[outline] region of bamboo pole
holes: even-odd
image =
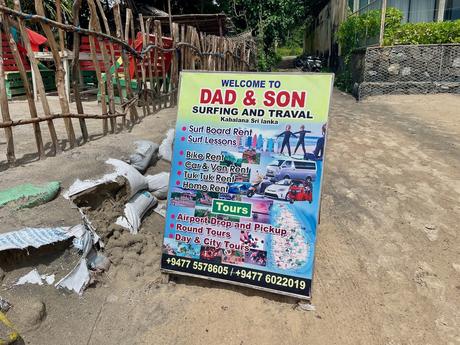
[[[134,93],[131,86],[131,76],[129,72],[130,70],[131,60],[128,55],[128,57],[126,67],[127,72],[125,76],[126,80],[126,85],[128,97],[129,99],[133,99],[134,97]],[[130,8],[126,9],[125,30],[125,34],[124,36],[125,40],[129,45],[129,28],[130,28],[132,13]],[[138,120],[138,115],[137,110],[134,105],[134,107],[130,107],[130,114],[132,118],[132,122],[133,124],[137,122]],[[137,65],[134,61],[134,69],[136,69]],[[130,43],[134,46],[134,42]]]
[[[44,85],[42,77],[40,71],[38,67],[38,62],[36,58],[32,49],[28,34],[27,34],[23,19],[18,17],[18,26],[21,37],[28,56],[31,67],[34,73],[35,83],[41,102],[43,110],[46,115],[51,115],[50,107],[47,99]],[[61,151],[58,142],[57,135],[55,129],[54,124],[50,119],[47,124],[52,142],[53,148],[53,153],[56,154]],[[20,10],[20,4],[19,0],[14,0],[14,6],[16,10]]]
[[[81,75],[80,70],[79,56],[80,50],[80,40],[81,38],[79,32],[75,31],[73,34],[73,52],[74,56],[72,60],[72,86],[74,94],[74,97],[78,113],[83,115],[84,111],[83,104],[82,104],[80,92],[80,79]],[[74,0],[72,11],[73,19],[73,26],[80,26],[80,15],[82,0]],[[79,119],[80,128],[82,133],[83,141],[85,142],[89,140],[88,130],[84,119]]]
[[[111,60],[115,67],[114,74],[116,82],[117,90],[119,95],[120,101],[120,103],[123,103],[123,96],[121,84],[118,72],[117,63],[115,55],[115,53],[112,41],[109,41],[109,47],[111,58]],[[101,0],[95,0],[95,1],[97,5],[104,24],[105,32],[107,35],[111,35],[110,27],[108,23],[107,18],[104,12],[104,10],[100,1]],[[124,121],[122,121],[122,129],[124,126]],[[116,120],[115,122],[114,126],[115,124],[116,126]]]
[[[146,116],[146,113],[150,115],[150,106],[147,100],[147,84],[146,80],[145,61],[142,61],[141,67],[142,79],[142,84],[144,89],[143,98],[143,108],[144,116]],[[148,43],[147,42],[147,37],[146,37],[144,21],[142,14],[139,14],[139,21],[140,25],[143,44],[143,47],[146,47]],[[147,59],[147,60],[150,65],[150,56],[148,55],[143,59]]]
[[[161,49],[162,47],[163,49],[163,43],[162,34],[161,23],[158,19],[154,22],[156,29],[157,37],[156,42],[160,49],[161,56],[162,79],[163,93],[168,93],[166,80],[165,59],[164,53]],[[164,107],[168,106],[167,105],[167,98],[165,97]],[[161,104],[161,97],[160,99],[160,106]]]
[[[41,21],[42,28],[47,38],[53,57],[56,67],[56,80],[57,88],[61,109],[63,114],[67,114],[70,112],[66,92],[66,88],[64,84],[65,74],[63,66],[57,45],[53,34],[49,25]],[[64,120],[70,147],[72,148],[76,145],[75,135],[70,117]],[[35,8],[38,15],[44,16],[44,11],[43,4],[41,0],[35,0]]]
[[[148,68],[150,84],[149,87],[149,97],[151,98],[152,106],[152,110],[154,113],[155,109],[155,99],[152,95],[154,92],[156,86],[155,85],[152,68],[152,52],[150,51],[149,50],[147,60],[148,58]],[[149,45],[150,43],[150,30],[151,18],[147,19],[147,20],[145,24],[146,39]],[[157,63],[154,59],[153,64]]]
[[[106,90],[102,76],[96,48],[95,38],[91,36],[89,38],[90,50],[93,63],[95,69],[98,82],[99,89],[101,97],[101,107],[103,116],[108,114],[107,106]],[[108,117],[104,117],[102,123],[103,131],[103,135],[106,135],[108,132]],[[91,27],[91,22],[90,25]]]
[[[137,84],[137,94],[140,96],[139,92],[142,90],[142,85],[141,80],[138,69],[138,65],[134,59],[134,76],[136,80]],[[131,11],[130,20],[130,31],[132,39],[132,44],[135,49],[135,44],[136,38],[134,21],[134,17]],[[140,60],[140,63],[143,64],[143,60],[144,59]],[[138,102],[135,102],[134,105],[135,107]],[[145,117],[145,113],[144,111],[144,115]]]
[[[131,87],[131,82],[129,74],[129,59],[124,48],[122,51],[123,68],[127,95],[129,99],[133,98],[133,95]],[[116,26],[117,34],[117,38],[121,40],[127,45],[128,40],[123,38],[122,24],[119,4],[120,3],[116,2],[113,8],[114,12],[114,17]],[[130,116],[131,126],[135,123],[138,116],[137,113],[137,109],[134,107],[130,107]]]
[[[184,46],[181,46],[181,68],[179,69],[183,70],[185,66],[185,56],[186,50]],[[185,27],[186,26],[182,25],[180,27],[181,34],[180,32],[180,40],[181,42],[185,42]]]
[[[109,114],[115,113],[115,104],[113,87],[112,74],[110,68],[109,56],[107,52],[106,45],[106,41],[100,40],[99,45],[100,51],[103,58],[105,73],[105,81],[107,90],[109,110]],[[88,3],[90,11],[90,21],[92,28],[97,31],[101,31],[101,27],[99,22],[97,10],[95,5],[94,0],[88,0]],[[114,133],[116,124],[113,117],[110,120],[111,127],[109,132]],[[102,74],[101,79],[103,80]]]
[[[62,13],[61,0],[55,0],[56,2],[56,20],[58,23],[62,23]],[[62,51],[64,51],[65,47],[64,37],[64,33],[62,29],[58,29],[59,43],[59,49]]]
[[[173,23],[173,48],[176,48],[175,49],[172,54],[172,68],[171,72],[172,78],[172,82],[174,94],[173,99],[173,105],[177,105],[177,92],[178,84],[179,68],[178,53],[176,49],[177,49],[177,43],[180,36],[179,31],[179,26],[177,23]]]
[[[6,92],[5,81],[5,75],[3,63],[3,59],[1,57],[0,62],[0,104],[2,116],[2,120],[5,122],[11,121],[7,96]],[[13,133],[11,127],[9,127],[4,129],[5,133],[6,143],[6,152],[7,162],[12,165],[15,161],[14,142],[13,137]],[[3,56],[3,34],[0,29],[0,56]],[[3,24],[4,20],[4,15],[0,11],[0,20]]]
[[[123,33],[121,29],[121,17],[120,12],[119,3],[117,0],[114,5],[112,9],[115,23],[116,25],[116,34],[117,40],[121,41],[124,45],[121,45],[121,54],[123,66],[123,71],[125,72],[126,70],[124,66],[126,58],[124,46],[126,44],[123,40]],[[122,118],[122,126],[126,128],[126,116],[125,116],[123,117]],[[123,94],[119,97],[121,97],[122,103],[124,98]]]
[[[173,37],[173,28],[172,17],[171,4],[171,0],[167,0],[168,10],[168,15],[169,23],[170,35],[172,39]]]
[[[154,107],[155,111],[157,110],[157,106],[158,104],[158,109],[161,109],[160,94],[160,80],[158,72],[158,60],[159,56],[157,47],[154,50],[154,59],[153,63],[154,67],[155,87],[155,92]],[[153,26],[153,31],[155,39],[155,44],[158,48],[158,44],[159,40],[158,37],[158,33],[154,24]],[[152,24],[151,21],[150,24]]]
[[[16,64],[23,84],[27,99],[31,118],[34,118],[38,116],[34,98],[27,74],[22,60],[18,50],[17,45],[11,33],[10,28],[11,27],[9,18],[2,18],[5,19],[2,24],[3,24],[6,35],[9,41],[9,45]],[[40,126],[37,124],[33,125],[34,130],[34,134],[39,158],[46,158],[43,143]],[[0,3],[4,3],[4,0],[0,0],[2,1]]]

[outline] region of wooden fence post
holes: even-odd
[[[174,105],[177,105],[178,86],[179,74],[179,59],[177,47],[177,44],[180,37],[179,25],[177,23],[173,23],[173,37],[172,35],[173,42],[173,46],[174,50],[172,54],[172,67],[171,71],[172,79],[172,84],[174,91]]]
[[[137,100],[133,105],[135,108],[138,103],[138,101],[140,97],[140,92],[142,87],[141,78],[139,74],[138,67],[138,63],[137,59],[133,56],[134,68],[134,76],[137,83],[137,96],[135,96],[133,92],[133,94],[136,98],[137,97]],[[136,36],[135,32],[134,17],[132,13],[131,12],[130,19],[130,31],[132,39],[132,44],[133,48],[135,48]],[[139,62],[143,64],[143,60],[140,59]],[[128,36],[129,38],[129,33]]]
[[[96,74],[100,94],[100,98],[102,113],[105,117],[108,113],[107,106],[106,89],[102,78],[101,69],[98,57],[98,53],[96,47],[95,40],[93,36],[89,36],[89,40],[91,55]],[[108,132],[108,118],[106,117],[102,119],[103,131],[103,135],[106,135]],[[93,13],[91,14],[91,18],[90,20],[89,27],[91,30],[93,18],[92,20]]]
[[[100,40],[99,43],[100,52],[102,56],[104,65],[105,73],[105,82],[107,90],[108,101],[109,107],[109,114],[115,114],[115,104],[113,88],[113,84],[112,75],[110,67],[109,56],[107,52],[106,46],[106,42],[104,40]],[[94,0],[88,0],[88,3],[90,11],[90,21],[92,29],[98,32],[101,32],[101,27],[99,22],[97,10],[95,5]],[[116,119],[110,116],[110,121],[111,127],[110,132],[114,133],[116,125]],[[101,73],[102,87],[105,87],[103,82],[103,78]],[[101,96],[102,98],[102,91]]]
[[[164,51],[160,49],[161,58],[162,78],[163,93],[165,94],[168,92],[167,87],[166,77],[165,62],[165,56]],[[156,40],[159,47],[159,48],[163,48],[163,43],[162,34],[161,23],[159,20],[155,20],[154,25],[155,23],[155,29],[157,36]],[[165,109],[167,105],[167,101],[168,97],[164,95],[161,95],[161,87],[160,89],[160,107],[161,109],[162,99],[163,96],[165,100],[164,104]]]
[[[18,18],[18,25],[19,31],[27,53],[31,67],[34,72],[35,82],[45,116],[51,115],[51,113],[48,101],[46,97],[45,88],[42,77],[40,71],[38,67],[38,62],[36,59],[32,50],[31,44],[22,18]],[[58,154],[61,150],[58,143],[57,135],[55,129],[54,124],[52,120],[48,120],[47,123],[50,135],[52,141],[54,154]],[[19,0],[14,0],[14,7],[16,11],[21,11]]]
[[[150,114],[150,105],[147,99],[148,92],[147,85],[146,77],[145,64],[145,60],[141,61],[142,84],[143,88],[144,88],[143,93],[143,108],[144,116],[145,118],[146,114]],[[139,22],[141,30],[142,40],[144,50],[148,46],[148,42],[145,30],[144,20],[142,14],[139,14]],[[150,65],[150,53],[149,51],[149,55],[144,56],[144,59],[148,59],[147,60]]]
[[[3,122],[9,122],[11,121],[5,83],[5,76],[3,62],[3,58],[0,58],[0,105],[2,114],[2,118]],[[12,127],[5,127],[4,129],[7,146],[6,151],[7,160],[9,164],[13,164],[15,161],[14,145]],[[3,34],[1,29],[0,31],[0,56],[4,57],[3,56]],[[3,24],[4,18],[3,12],[0,12],[0,20]]]
[[[42,21],[40,23],[45,34],[48,40],[49,45],[55,62],[56,68],[56,80],[57,88],[61,109],[63,115],[67,115],[70,113],[69,106],[66,93],[65,80],[65,74],[63,66],[57,45],[55,40],[54,35],[49,25]],[[76,143],[75,135],[72,123],[71,118],[65,116],[64,121],[68,137],[70,148],[74,147]],[[42,0],[35,0],[35,8],[38,15],[45,16],[45,12],[43,6]]]
[[[81,100],[80,89],[80,65],[79,61],[80,45],[80,35],[77,31],[73,33],[73,52],[74,56],[72,60],[72,85],[77,111],[80,115],[84,113],[83,105]],[[74,0],[73,7],[72,6],[73,24],[74,26],[79,27],[80,25],[80,13],[82,0]],[[89,140],[89,138],[86,123],[84,118],[79,119],[80,128],[82,133],[83,141],[85,142]]]
[[[114,49],[113,44],[110,40],[109,43],[109,47],[111,59],[112,64],[115,66],[114,73],[117,89],[119,95],[120,101],[120,103],[123,103],[123,96],[121,84],[118,72],[117,63]],[[99,10],[99,12],[102,18],[106,34],[111,35],[111,33],[109,25],[101,3],[100,0],[95,0]],[[112,126],[116,126],[116,118],[114,118],[113,121]],[[124,126],[124,121],[122,121],[122,129]],[[115,105],[114,108],[115,110]]]
[[[127,8],[126,14],[125,33],[123,37],[121,14],[118,2],[113,6],[114,12],[115,22],[117,29],[121,36],[124,41],[129,44],[129,38],[128,34],[129,26],[129,16],[131,15],[131,11]],[[125,50],[123,48],[122,54],[124,73],[126,91],[128,99],[129,100],[134,97],[133,92],[131,86],[131,79],[129,73],[129,68],[130,62]],[[129,106],[131,126],[136,123],[138,119],[138,115],[137,110],[135,106]]]
[[[4,18],[3,24],[6,35],[9,41],[9,45],[13,55],[15,61],[18,68],[19,73],[22,80],[28,103],[31,118],[35,118],[39,116],[38,115],[33,94],[26,71],[15,41],[11,33],[10,28],[10,18]],[[35,138],[38,154],[40,158],[46,158],[43,143],[40,126],[37,122],[33,124]],[[0,1],[4,5],[4,0]]]
[[[156,86],[154,76],[154,72],[155,74],[155,79],[156,77],[156,60],[153,61],[153,66],[154,70],[152,70],[152,53],[153,52],[149,51],[148,60],[148,68],[150,84],[149,87],[149,97],[151,98],[152,106],[152,111],[155,112],[156,108],[155,92],[154,93]],[[150,43],[150,30],[151,20],[152,19],[148,18],[145,24],[145,32],[147,37],[147,41],[149,45]],[[156,48],[154,51],[154,56],[156,56]]]

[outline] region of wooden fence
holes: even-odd
[[[96,119],[102,122],[102,131],[104,135],[133,125],[146,116],[166,107],[174,106],[177,102],[177,89],[180,70],[191,69],[218,71],[242,71],[251,69],[255,60],[253,40],[230,38],[207,35],[197,31],[195,27],[179,25],[175,23],[170,23],[170,37],[163,37],[161,23],[141,16],[134,18],[130,10],[126,8],[126,16],[122,17],[118,2],[111,8],[115,25],[110,25],[100,1],[96,0],[74,0],[72,25],[62,23],[59,5],[57,9],[57,21],[45,17],[42,0],[35,0],[35,14],[22,13],[20,0],[14,0],[13,8],[7,7],[4,0],[0,0],[0,21],[2,33],[0,37],[0,102],[2,117],[0,128],[4,129],[6,141],[6,158],[9,163],[15,163],[14,127],[27,125],[32,127],[39,158],[46,158],[40,123],[45,121],[49,130],[53,156],[60,151],[55,126],[56,121],[64,121],[69,148],[73,148],[78,144],[72,119],[78,119],[83,143],[90,140],[86,120]],[[19,120],[11,120],[10,107],[4,85],[6,73],[3,63],[3,49],[7,45],[16,64],[24,89],[30,115]],[[50,106],[38,62],[47,57],[54,62],[56,83],[60,111],[53,111]],[[84,73],[93,71],[100,101],[100,114],[85,113],[85,104],[80,93],[85,87]],[[33,51],[26,29],[26,23],[37,23],[48,40],[49,53]],[[64,32],[73,35],[73,46],[71,50],[65,47]],[[80,27],[81,13],[89,13],[89,27]],[[70,92],[70,87],[77,111],[70,112]],[[34,94],[39,97],[43,115],[39,115]],[[12,35],[12,27],[18,32],[19,40]],[[25,54],[29,63],[23,62]]]

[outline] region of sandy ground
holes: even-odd
[[[3,265],[7,272],[0,294],[16,306],[7,314],[20,327],[26,344],[46,345],[115,344],[312,344],[452,345],[460,344],[460,253],[459,239],[460,209],[460,124],[459,119],[460,97],[451,95],[377,97],[358,104],[349,96],[335,91],[330,119],[321,221],[318,237],[313,299],[316,311],[307,312],[295,310],[296,301],[285,297],[229,285],[188,278],[177,278],[174,283],[160,284],[159,264],[164,220],[155,213],[148,215],[137,237],[122,232],[115,234],[106,247],[114,262],[108,273],[80,297],[46,286],[25,286],[9,288],[16,279],[36,265],[41,273],[55,272],[59,277],[77,259],[71,249],[24,262],[18,267]],[[121,158],[131,153],[133,140],[144,138],[159,141],[175,119],[175,110],[166,110],[145,119],[131,130],[100,138],[54,158],[35,162],[33,139],[24,140],[17,154],[23,165],[1,171],[0,189],[26,182],[43,183],[50,180],[60,180],[66,189],[75,179],[99,176],[108,169],[103,163],[108,157]],[[13,211],[7,208],[0,209],[0,232],[27,226],[70,225],[80,221],[77,212],[61,196],[53,201],[31,210]],[[34,327],[25,326],[23,309],[42,309],[47,308]],[[148,172],[158,172],[169,168],[167,163],[161,162]],[[4,138],[0,135],[0,157],[4,160]],[[92,123],[92,134],[100,132],[100,122]],[[15,132],[16,138],[21,138],[21,132]],[[60,125],[61,138],[64,132]]]

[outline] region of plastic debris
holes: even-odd
[[[53,284],[55,280],[55,274],[47,275],[40,275],[37,270],[38,269],[34,269],[28,273],[20,278],[18,280],[14,285],[35,284],[39,285],[43,285],[43,282],[45,282],[49,285]]]
[[[297,303],[297,307],[296,309],[304,311],[315,311],[316,309],[317,308],[313,305],[307,302],[299,302]]]
[[[12,305],[6,300],[1,297],[0,298],[0,312],[8,312],[9,309],[11,309]]]
[[[158,157],[159,145],[151,141],[145,140],[141,140],[133,142],[136,146],[136,152],[129,157],[130,164],[139,171],[144,172],[148,168],[152,161],[156,161]]]
[[[50,274],[52,275],[41,275],[41,279],[45,281],[48,285],[52,285],[54,283],[55,279],[55,274]]]
[[[7,333],[2,332],[0,335],[0,344],[4,344],[6,345],[11,344],[15,344],[17,340],[21,338],[19,334],[16,330],[16,328],[8,319],[4,313],[0,311],[0,322],[5,328],[6,326],[6,331]],[[2,329],[3,327],[0,324],[0,326]]]
[[[27,228],[2,234],[0,234],[0,251],[11,249],[23,249],[29,247],[33,247],[38,248],[45,245],[66,240],[74,236],[78,237],[82,235],[85,230],[83,225],[79,225],[72,227],[39,228]]]
[[[111,263],[109,259],[104,255],[94,250],[88,255],[87,261],[90,268],[90,269],[95,271],[100,272],[108,271],[111,265]]]
[[[42,185],[23,184],[1,191],[0,192],[0,208],[10,203],[14,203],[15,209],[30,208],[46,203],[54,199],[60,190],[60,182],[55,181]]]
[[[87,262],[86,258],[82,258],[74,269],[57,283],[54,285],[58,288],[65,288],[69,290],[74,291],[81,296],[86,287],[90,284],[91,280],[90,273],[87,266]]]
[[[145,176],[146,179],[148,184],[148,188],[150,192],[152,192],[155,197],[161,200],[167,199],[169,181],[170,175],[168,172],[163,172],[153,175],[149,175]]]
[[[148,186],[145,177],[137,170],[132,166],[120,160],[114,159],[110,159],[105,162],[115,167],[115,172],[104,175],[102,178],[95,180],[90,180],[92,179],[82,181],[78,179],[75,181],[63,195],[66,199],[70,199],[84,193],[97,193],[97,187],[116,182],[121,176],[127,180],[128,193],[128,197],[132,197],[139,191],[147,188]]]
[[[42,279],[40,275],[36,269],[34,269],[28,273],[20,278],[19,279],[14,285],[34,284],[43,285]]]
[[[159,154],[161,158],[167,161],[171,162],[172,158],[172,153],[173,143],[175,132],[176,131],[172,128],[167,131],[166,137],[162,142],[159,148]]]
[[[158,201],[152,194],[147,191],[137,193],[125,206],[124,211],[124,216],[121,216],[117,219],[116,224],[130,230],[131,234],[137,234],[139,228],[143,217],[148,210],[156,205]]]
[[[158,214],[164,218],[166,217],[166,213],[167,203],[163,201],[164,202],[158,202],[158,204],[156,208],[154,208],[154,212],[158,213]]]

